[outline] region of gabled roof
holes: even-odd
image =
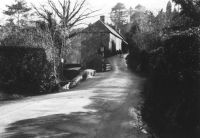
[[[94,25],[99,23],[103,25],[101,26],[103,26],[105,31],[107,32],[105,33],[110,33],[117,37],[127,44],[129,44],[124,40],[123,36],[111,27],[108,25],[104,23],[100,20],[96,21],[98,22],[93,23],[93,24],[82,31],[83,33],[86,32],[90,32],[90,28],[89,30],[90,27],[94,26],[96,26]],[[97,31],[91,31],[91,32],[99,33]],[[88,29],[89,29],[88,31],[87,29]]]
[[[122,40],[127,44],[129,44],[124,40],[123,36],[111,27],[108,25],[104,23],[100,20],[99,20],[109,31],[111,33]]]
[[[104,23],[101,21],[101,22],[109,31],[111,33],[117,37],[121,39],[123,39],[123,38],[118,32],[108,25]]]

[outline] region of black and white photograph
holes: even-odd
[[[200,138],[200,0],[0,0],[0,138]]]

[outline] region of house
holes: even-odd
[[[81,31],[82,32],[78,34],[72,38],[71,43],[72,47],[76,47],[77,50],[80,50],[80,52],[74,51],[73,49],[70,55],[74,55],[72,53],[74,53],[78,56],[72,58],[75,64],[76,63],[77,64],[78,63],[74,61],[78,61],[79,63],[80,64],[90,59],[94,56],[98,55],[102,55],[104,57],[108,57],[114,54],[118,51],[122,50],[122,43],[127,44],[123,37],[120,33],[119,30],[117,31],[105,23],[105,18],[104,16],[100,16],[100,20],[97,21]],[[76,54],[79,53],[79,55]],[[70,58],[69,56],[68,59]]]

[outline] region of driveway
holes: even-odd
[[[11,138],[78,138],[146,138],[147,135],[141,127],[140,116],[138,116],[139,111],[137,110],[140,106],[142,101],[140,94],[144,79],[131,73],[126,67],[125,59],[117,56],[109,59],[113,67],[113,71],[102,73],[98,73],[95,77],[83,82],[77,87],[71,90],[59,93],[40,96],[30,97],[21,100],[9,102],[5,104],[0,104],[0,137]]]

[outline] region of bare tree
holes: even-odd
[[[53,12],[49,10],[43,5],[42,4],[39,8],[35,7],[32,3],[32,6],[36,13],[40,18],[44,19],[45,22],[43,24],[45,28],[42,30],[40,27],[36,29],[40,30],[37,32],[39,32],[41,36],[44,41],[48,42],[48,47],[51,52],[51,56],[53,61],[54,75],[57,79],[57,72],[56,67],[57,69],[56,60],[56,51],[55,53],[56,45],[56,24],[57,26],[55,18],[53,16]]]
[[[36,11],[37,15],[44,19],[50,24],[50,16],[51,18],[53,13],[59,18],[55,18],[60,20],[60,26],[59,26],[62,36],[62,44],[63,45],[59,46],[58,52],[58,56],[61,60],[62,56],[62,50],[64,46],[67,50],[68,49],[70,48],[66,41],[72,36],[70,33],[70,31],[72,28],[82,24],[84,24],[83,21],[84,20],[96,16],[93,14],[99,10],[92,10],[89,8],[88,7],[86,3],[86,0],[75,0],[77,1],[71,0],[62,0],[62,2],[59,0],[56,3],[51,0],[48,0],[48,5],[52,11],[52,13],[43,6],[39,7],[41,8],[39,9],[33,6]]]
[[[67,27],[65,28],[71,29],[71,28],[79,25],[83,23],[82,21],[88,18],[93,17],[94,17],[93,14],[94,13],[98,10],[92,10],[86,6],[86,0],[81,0],[83,1],[77,0],[73,3],[72,0],[63,0],[63,2],[62,2],[59,0],[58,0],[59,6],[56,5],[52,0],[48,0],[48,2],[51,7],[58,17],[60,18],[62,27]]]
[[[48,25],[44,27],[49,27],[45,29],[48,29],[50,31],[52,36],[54,35],[56,26],[57,25],[55,17],[52,16],[54,16],[52,11],[51,11],[44,7],[46,6],[42,5],[41,4],[40,8],[35,7],[32,3],[33,10],[34,8],[36,13],[40,18],[41,18],[45,20],[47,24]]]
[[[41,8],[39,9],[34,6],[33,7],[36,11],[37,14],[44,19],[50,24],[50,18],[53,13],[54,12],[60,20],[60,28],[62,33],[63,39],[63,41],[62,46],[59,53],[61,54],[62,47],[67,46],[66,45],[66,38],[67,40],[70,36],[70,32],[71,28],[75,27],[84,23],[82,21],[89,18],[94,17],[93,13],[94,13],[98,10],[91,10],[86,4],[86,0],[75,0],[77,1],[69,0],[63,0],[62,2],[59,0],[58,1],[58,3],[53,2],[52,0],[48,0],[48,4],[53,11],[52,13],[43,6],[39,7]]]
[[[32,6],[35,10],[37,15],[42,18],[46,20],[47,22],[48,20],[48,15],[51,14],[52,16],[52,12],[48,10],[47,11],[47,7],[46,9],[44,5],[41,5],[40,8],[37,8],[33,3]]]
[[[91,10],[86,4],[86,0],[78,0],[74,1],[70,0],[63,0],[62,2],[59,0],[58,1],[58,5],[55,4],[52,0],[48,0],[48,3],[52,9],[58,17],[60,20],[61,26],[61,30],[63,37],[63,39],[62,46],[59,53],[61,54],[62,48],[63,47],[66,47],[66,39],[68,39],[70,35],[70,29],[74,27],[83,24],[83,22],[82,21],[88,18],[93,17],[94,17],[93,13],[94,13],[98,10]],[[59,56],[62,57],[62,55]]]

